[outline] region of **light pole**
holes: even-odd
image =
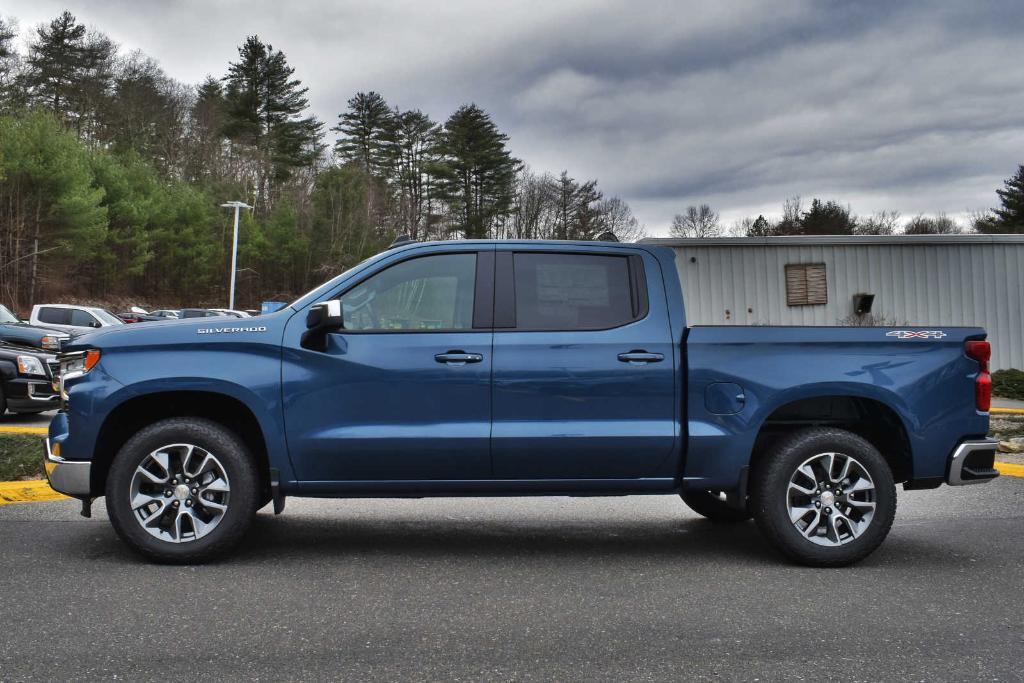
[[[234,218],[233,241],[230,277],[229,300],[229,309],[234,310],[236,270],[238,239],[239,214],[240,208],[253,209],[250,205],[240,201],[232,201],[220,205],[225,208],[234,208]]]

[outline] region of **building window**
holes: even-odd
[[[786,296],[788,306],[822,305],[827,303],[827,292],[826,265],[821,263],[813,264],[789,264],[785,266]]]

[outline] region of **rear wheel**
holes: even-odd
[[[206,561],[225,553],[241,539],[250,524],[258,502],[258,475],[243,442],[232,432],[215,422],[199,418],[173,418],[150,425],[139,432],[122,447],[111,466],[106,487],[107,509],[114,528],[122,539],[137,552],[155,561],[184,563]]]
[[[713,522],[720,523],[736,523],[748,520],[752,515],[745,509],[739,509],[730,505],[718,492],[706,491],[687,491],[680,494],[682,499],[690,509]]]
[[[796,432],[780,441],[757,468],[753,483],[751,510],[759,527],[777,549],[798,562],[812,566],[842,566],[858,561],[876,549],[888,534],[895,516],[896,492],[891,471],[883,456],[862,437],[844,430],[831,428],[811,428]]]

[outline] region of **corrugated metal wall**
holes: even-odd
[[[1024,242],[967,242],[912,244],[905,243],[744,245],[709,242],[707,246],[688,240],[669,243],[677,252],[676,264],[683,284],[689,325],[836,325],[853,313],[853,294],[863,292],[876,294],[872,311],[897,325],[975,325],[985,327],[993,344],[993,369],[1024,366]],[[826,263],[828,304],[787,307],[784,273],[786,263]]]

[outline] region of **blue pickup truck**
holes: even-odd
[[[52,487],[83,500],[83,515],[94,497],[103,496],[115,530],[128,545],[154,561],[195,562],[222,554],[242,537],[258,508],[270,504],[280,513],[288,496],[338,497],[679,495],[698,514],[720,523],[754,520],[778,551],[805,565],[834,566],[858,561],[880,545],[894,520],[897,482],[909,490],[985,482],[994,478],[995,443],[987,438],[991,385],[984,329],[975,328],[688,327],[672,250],[656,246],[602,242],[463,241],[406,244],[376,255],[272,314],[250,319],[209,318],[113,328],[74,339],[59,360],[62,408],[50,425],[44,458]]]

